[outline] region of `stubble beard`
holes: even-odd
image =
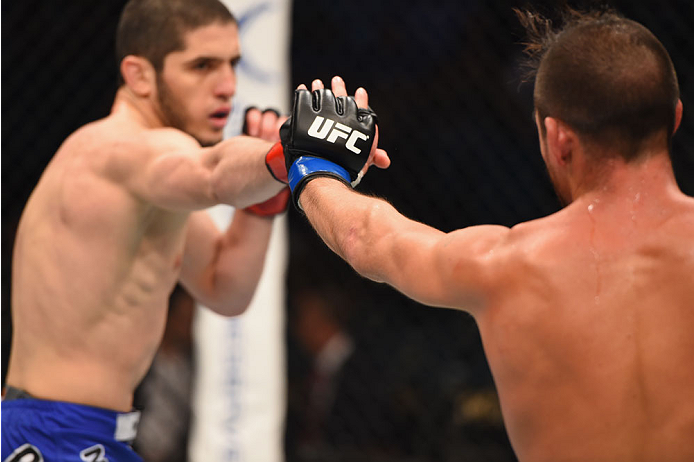
[[[165,125],[182,131],[188,134],[197,140],[200,145],[204,147],[213,145],[219,142],[219,140],[211,141],[202,139],[187,128],[187,122],[189,117],[185,109],[185,105],[174,93],[166,83],[159,73],[157,76],[157,99],[162,119]]]

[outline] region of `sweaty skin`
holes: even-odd
[[[247,307],[261,272],[273,221],[245,212],[241,208],[270,198],[284,186],[272,178],[264,164],[264,156],[276,138],[277,126],[253,114],[252,133],[267,140],[240,135],[203,149],[197,140],[211,145],[221,140],[225,118],[216,113],[228,111],[235,88],[234,63],[239,59],[237,25],[216,23],[186,33],[186,49],[166,55],[162,76],[170,106],[174,108],[181,130],[172,128],[155,95],[164,89],[155,83],[153,68],[139,58],[125,58],[126,85],[119,89],[110,116],[80,128],[65,141],[48,166],[26,205],[18,230],[14,252],[12,290],[13,338],[7,385],[21,388],[38,398],[72,402],[123,411],[131,410],[133,391],[147,371],[163,334],[169,294],[179,279],[195,298],[223,315],[238,315]],[[239,207],[228,230],[221,234],[203,209],[221,202]]]
[[[674,178],[666,148],[647,153],[644,159],[628,164],[616,160],[600,173],[599,182],[566,181],[571,204],[556,214],[512,227],[476,226],[445,233],[407,219],[386,202],[355,193],[337,181],[321,177],[308,183],[300,199],[305,213],[326,244],[364,276],[388,284],[423,304],[467,310],[476,320],[498,391],[510,440],[520,461],[694,461],[694,284],[694,200],[680,192]],[[335,95],[346,94],[342,81],[333,81]],[[582,152],[575,152],[574,167],[579,169]],[[368,103],[363,97],[357,100],[363,108]]]

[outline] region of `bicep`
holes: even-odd
[[[216,203],[211,185],[210,171],[203,166],[194,152],[183,153],[179,152],[166,154],[159,156],[146,165],[137,181],[136,188],[143,199],[160,207],[171,210],[197,210],[211,206]]]
[[[137,148],[124,152],[120,155],[121,162],[127,164],[127,173],[122,179],[132,193],[144,201],[165,209],[180,211],[198,210],[215,204],[210,182],[211,170],[204,162],[203,150],[196,141],[180,132],[171,130],[161,130],[160,132],[149,136]]]

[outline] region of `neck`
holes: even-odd
[[[581,177],[579,181],[574,181],[572,185],[572,197],[575,202],[595,202],[608,202],[615,199],[626,198],[664,197],[679,190],[676,183],[669,156],[666,151],[646,155],[641,158],[628,163],[620,158],[615,158],[607,160],[592,172]]]
[[[139,96],[135,94],[126,86],[122,86],[117,91],[112,108],[111,114],[124,112],[128,113],[130,118],[133,119],[142,125],[149,128],[155,128],[164,127],[165,125],[150,98]]]

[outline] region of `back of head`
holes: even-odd
[[[548,116],[561,120],[577,132],[583,140],[607,151],[619,152],[627,162],[638,156],[645,145],[656,137],[669,147],[675,123],[675,113],[680,91],[673,65],[665,48],[651,32],[639,23],[625,18],[613,11],[605,11],[585,13],[569,9],[564,13],[563,27],[556,29],[550,21],[532,12],[516,11],[529,35],[526,51],[530,57],[530,76],[535,78],[534,103],[541,120]]]
[[[135,55],[144,57],[151,63],[157,72],[161,71],[165,56],[172,52],[183,50],[185,45],[184,36],[186,32],[217,22],[222,23],[235,22],[233,15],[219,0],[130,0],[124,8],[118,25],[116,37],[116,55],[118,65],[126,55]],[[123,83],[121,76],[119,84]]]

